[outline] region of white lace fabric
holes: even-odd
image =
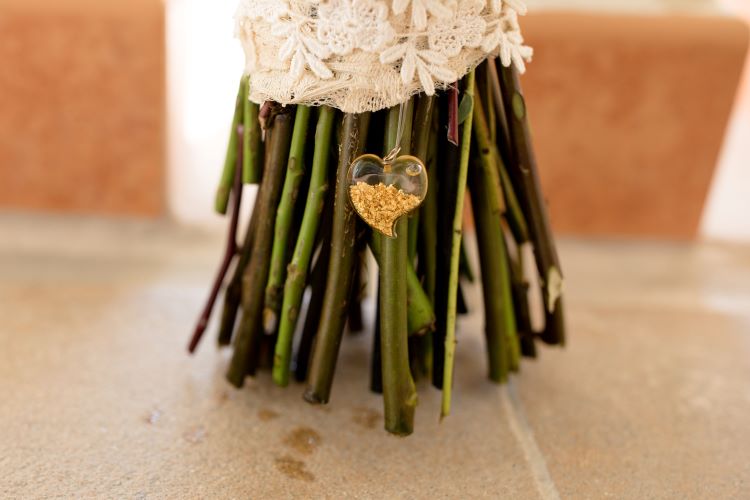
[[[525,0],[241,0],[236,15],[236,33],[242,42],[246,57],[246,71],[250,76],[250,99],[258,103],[271,100],[286,104],[328,105],[350,113],[373,111],[396,105],[421,92],[431,95],[455,82],[488,57],[497,56],[506,67],[514,64],[521,73],[532,56],[532,49],[524,44],[517,17],[526,13]]]

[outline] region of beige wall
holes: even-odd
[[[532,11],[537,11],[541,9],[558,9],[594,11],[611,11],[643,13],[648,12],[662,12],[714,11],[718,0],[527,0],[527,4]]]
[[[750,168],[750,54],[746,60],[745,69],[731,123],[724,146],[718,169],[707,204],[702,226],[702,234],[708,238],[721,240],[750,242]],[[750,24],[750,3],[746,0],[722,0],[721,4],[727,10],[736,14]]]

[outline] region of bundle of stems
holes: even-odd
[[[416,379],[425,378],[443,391],[441,417],[450,414],[456,346],[460,336],[456,318],[462,311],[483,309],[489,379],[500,384],[520,368],[521,356],[537,356],[536,342],[563,345],[565,338],[562,311],[562,277],[532,148],[525,104],[516,71],[488,60],[450,88],[434,96],[418,95],[403,104],[399,145],[399,106],[374,113],[348,114],[329,107],[284,106],[269,102],[260,107],[250,102],[247,77],[240,82],[226,158],[216,199],[216,211],[231,214],[226,251],[215,282],[190,343],[192,353],[207,326],[216,299],[223,288],[224,302],[219,327],[219,344],[234,346],[226,378],[240,388],[247,376],[267,367],[275,384],[287,386],[293,378],[305,383],[304,400],[317,405],[330,401],[338,354],[346,329],[362,330],[362,300],[376,302],[370,388],[383,394],[386,431],[399,435],[411,434],[417,402]],[[366,153],[384,155],[396,147],[421,159],[427,165],[430,188],[421,208],[397,221],[393,239],[374,231],[358,218],[349,199],[348,168],[357,157]],[[243,186],[260,183],[253,209],[247,220],[241,246],[237,242]],[[377,296],[364,298],[367,251],[377,265]],[[476,277],[482,284],[483,304],[465,304],[461,288]],[[464,239],[465,204],[471,206],[476,227],[473,238]],[[527,297],[535,286],[541,287],[545,309],[533,310]],[[537,276],[528,276],[523,260],[532,248]],[[534,332],[531,319],[536,314],[545,319],[543,329]],[[480,258],[477,266],[471,263],[473,242]]]

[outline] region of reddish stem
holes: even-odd
[[[259,111],[258,118],[260,124],[263,137],[265,137],[265,133],[267,129],[267,125],[270,121],[271,116],[274,109],[273,102],[269,101],[265,101],[260,107]]]
[[[456,83],[451,86],[448,92],[449,93],[448,122],[448,127],[447,140],[454,145],[458,147],[459,139],[458,108],[459,107],[458,100],[458,88]]]
[[[218,295],[227,273],[232,260],[237,253],[238,248],[236,237],[242,194],[242,172],[243,150],[240,140],[239,144],[232,193],[233,204],[224,257],[217,274],[207,301],[198,321],[187,350],[193,354],[206,329]],[[242,138],[243,130],[243,125],[238,125],[237,134]]]

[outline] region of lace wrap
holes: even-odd
[[[250,76],[251,100],[259,103],[269,99],[285,104],[328,105],[350,113],[373,111],[396,105],[421,92],[430,95],[456,81],[489,56],[498,56],[505,67],[514,64],[521,73],[532,56],[532,49],[524,44],[517,17],[526,13],[525,0],[241,0],[236,15],[236,34],[241,41],[246,55],[246,71]]]

